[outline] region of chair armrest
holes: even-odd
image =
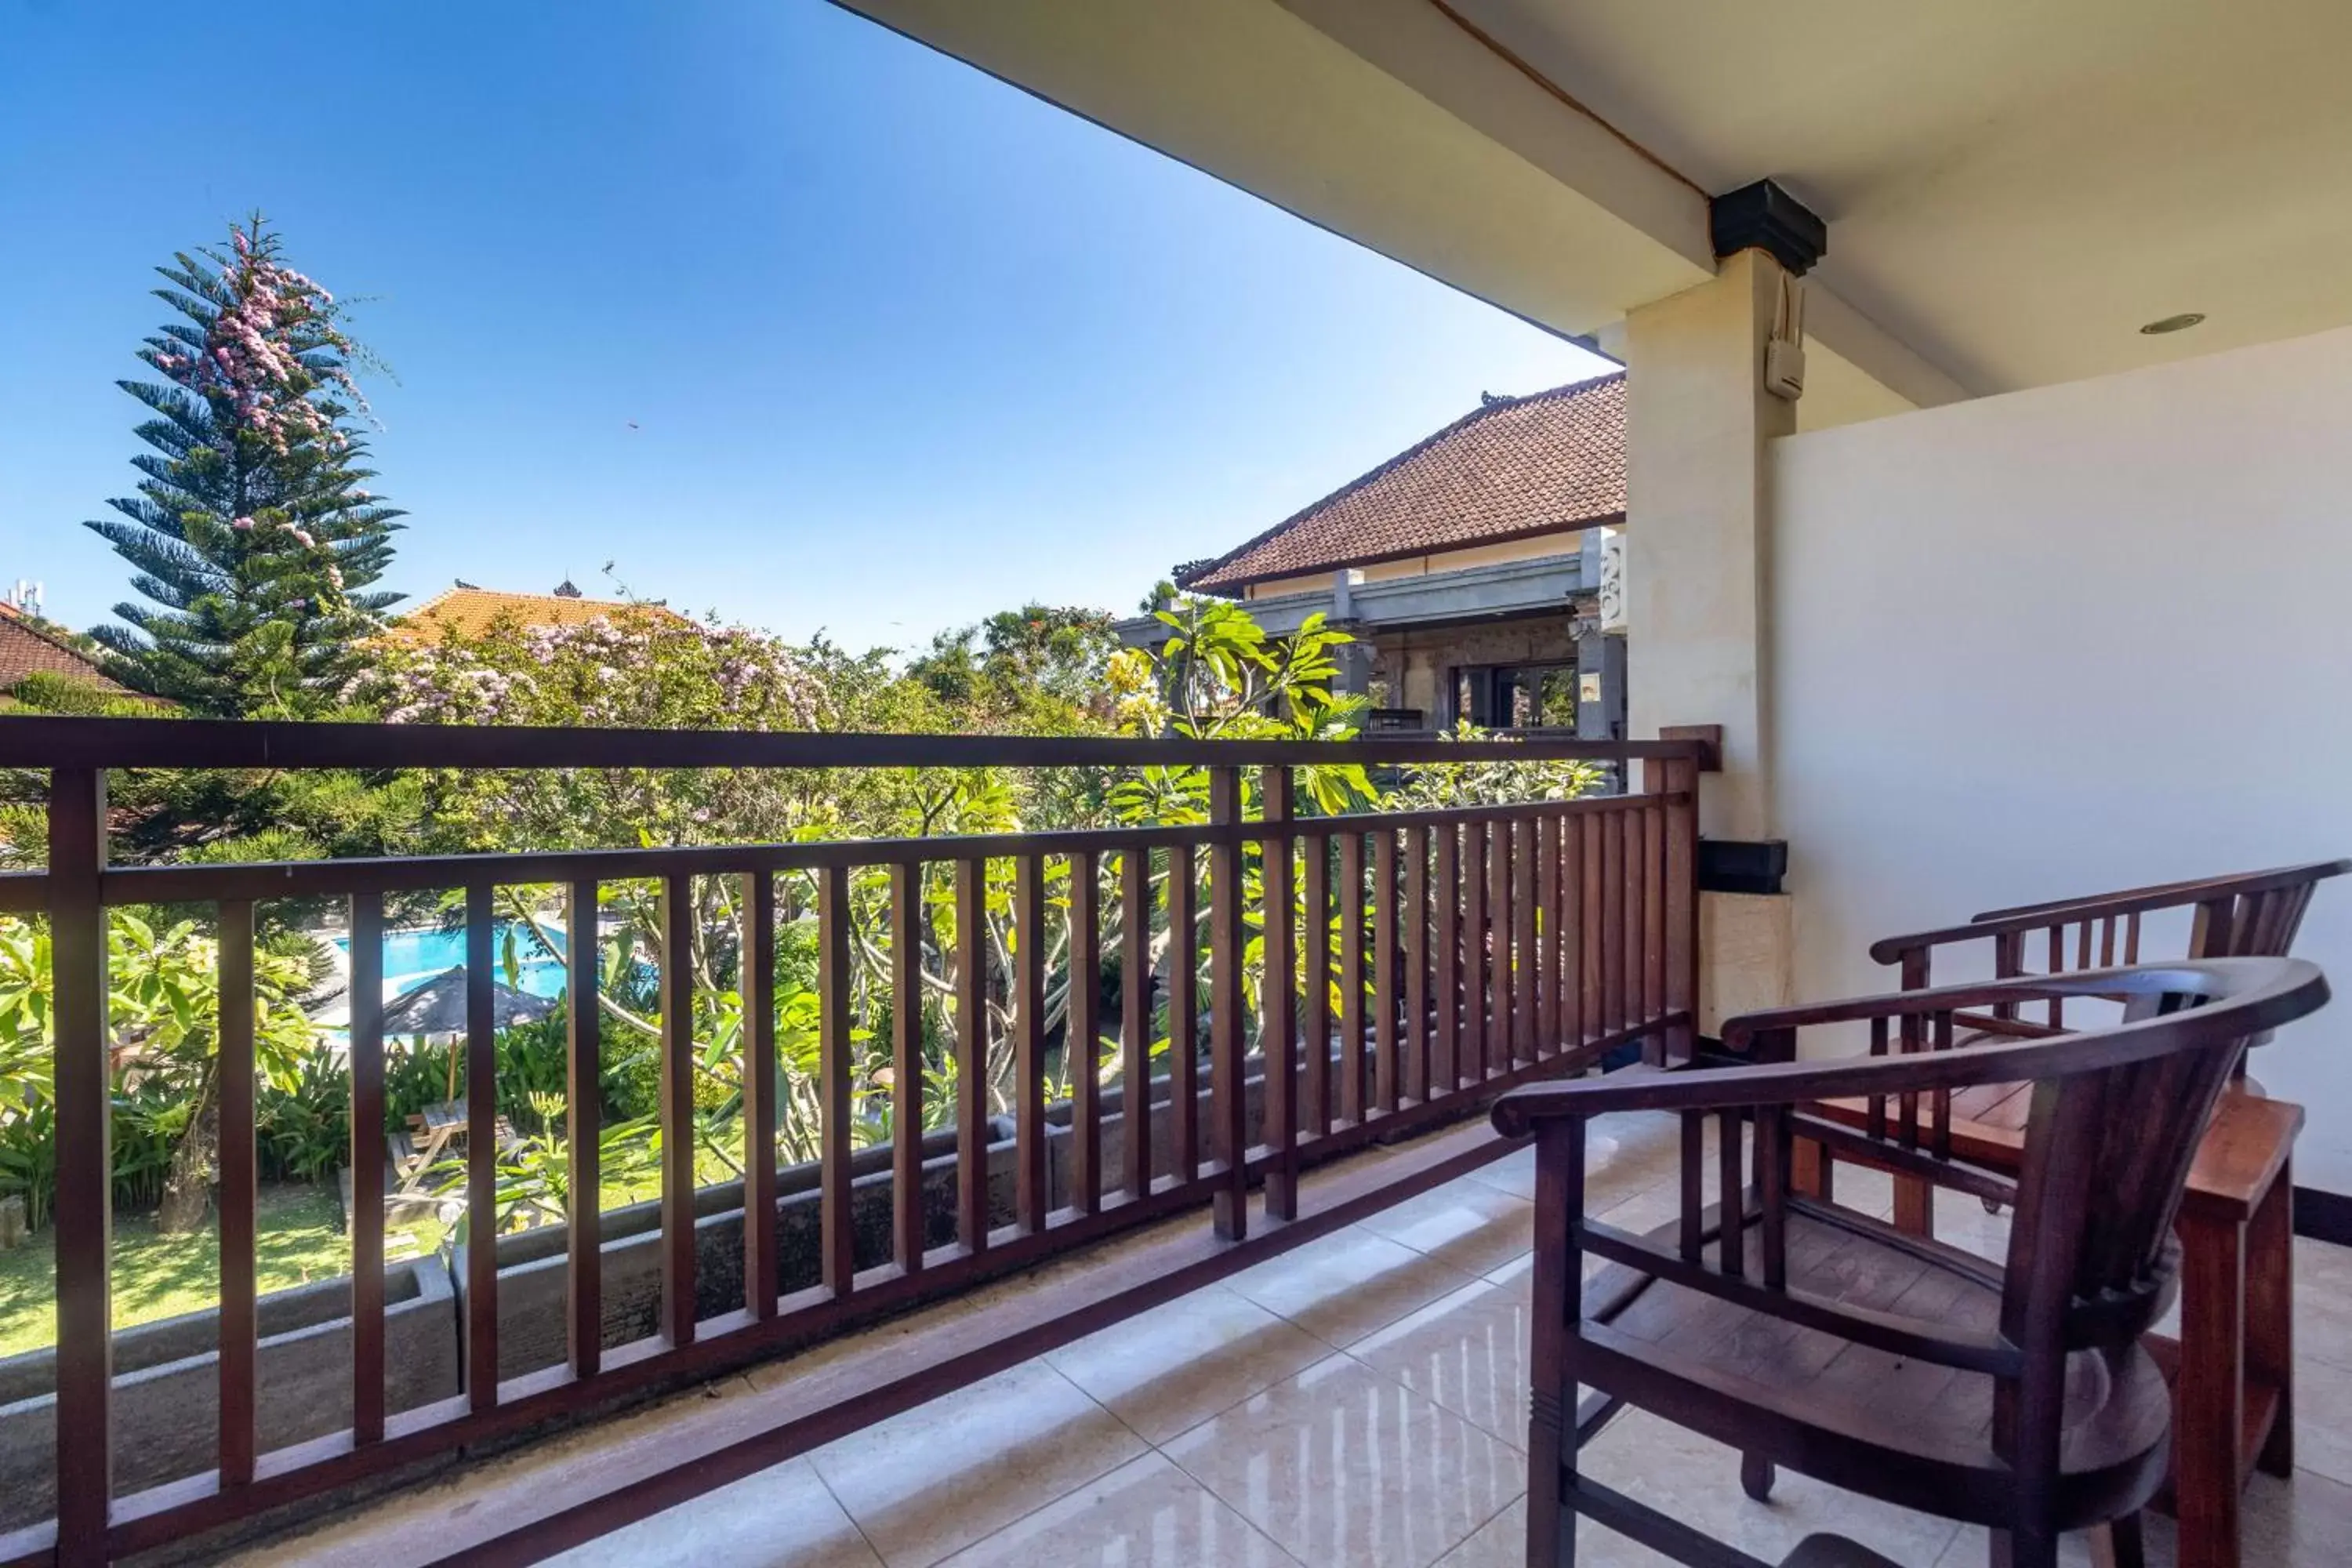
[[[1622,1076],[1530,1085],[1506,1093],[1493,1107],[1493,1123],[1507,1136],[1525,1136],[1541,1121],[1642,1109],[1680,1112],[1720,1110],[2038,1080],[2136,1061],[2165,1047],[2148,1032],[2171,1021],[2161,1015],[2088,1034],[1974,1046],[1969,1048],[1809,1061],[1762,1061],[1745,1066],[1653,1074],[1621,1082]],[[2316,967],[2299,961],[2230,959],[2100,970],[1891,994],[1876,997],[1748,1014],[1725,1024],[1726,1045],[1812,1025],[1921,1015],[2056,997],[2210,994],[2216,978],[2237,973],[2263,976],[2261,991],[2235,999],[2249,1036],[2311,1012],[2326,994]]]

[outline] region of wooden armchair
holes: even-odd
[[[2142,962],[2142,928],[2147,917],[2190,910],[2184,959],[2288,954],[2318,882],[2352,870],[2352,861],[2341,859],[2146,887],[1987,911],[1963,925],[1881,939],[1869,949],[1874,962],[1898,967],[1902,988],[1916,991],[1936,984],[1936,956],[1988,943],[1994,978],[2022,977],[2032,964],[2049,975]],[[2028,1101],[2025,1085],[1991,1083],[1927,1097],[1912,1107],[1964,1153],[2002,1168],[2013,1168],[2020,1154]],[[1916,1018],[1890,1037],[1882,1029],[1871,1038],[1872,1054],[1940,1049],[1985,1038],[2040,1038],[2065,1031],[2064,998],[2052,997],[2033,1019],[2017,1004],[1956,1015],[1946,1033],[1929,1033]],[[1932,1236],[1934,1220],[1927,1184],[1898,1173],[1895,1182],[1896,1224],[1915,1235]],[[1833,1153],[1808,1143],[1799,1149],[1795,1179],[1801,1190],[1817,1197],[1832,1194]],[[1864,1112],[1858,1101],[1818,1107],[1825,1116],[1854,1126]]]
[[[1900,1505],[1990,1527],[1996,1564],[2048,1568],[2061,1531],[2105,1527],[2118,1562],[2137,1562],[2139,1514],[2166,1471],[2170,1404],[2160,1371],[2137,1341],[2169,1304],[2179,1253],[2168,1234],[2201,1131],[2245,1044],[2324,1004],[2326,984],[2306,962],[2218,960],[1994,982],[1749,1015],[1726,1024],[1726,1044],[1752,1051],[1750,1064],[1702,1070],[1641,1070],[1512,1090],[1492,1112],[1500,1131],[1538,1140],[1528,1564],[1573,1565],[1580,1514],[1697,1568],[1763,1568],[1757,1561],[1579,1473],[1578,1452],[1621,1404],[1633,1404],[1741,1451],[1748,1493],[1766,1497],[1780,1464]],[[1995,1264],[1790,1191],[1791,1152],[1800,1135],[1940,1185],[2017,1205],[2006,1263]],[[1644,1237],[1584,1217],[1585,1123],[1604,1112],[1646,1110],[1682,1116],[1682,1215]],[[2126,1019],[2109,1028],[1905,1057],[1797,1061],[1796,1034],[1813,1026],[1918,1022],[1942,1032],[1959,1013],[2095,995],[2126,998]],[[1929,1123],[1894,1109],[1985,1083],[2032,1084],[2023,1162],[2014,1178],[1958,1158]],[[1858,1129],[1826,1121],[1804,1108],[1851,1097],[1876,1108]],[[1817,1538],[1789,1562],[1873,1563],[1873,1555]],[[1587,1251],[1612,1265],[1573,1294]],[[1710,1195],[1705,1142],[1710,1119],[1719,1137]]]

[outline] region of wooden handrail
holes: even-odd
[[[1302,1168],[1473,1114],[1497,1092],[1584,1068],[1629,1043],[1654,1063],[1687,1058],[1696,1034],[1697,803],[1706,742],[1286,742],[836,735],[28,719],[0,721],[0,765],[47,769],[52,785],[47,868],[0,877],[0,910],[48,915],[58,966],[58,1560],[102,1561],[549,1418],[578,1415],[871,1321],[1153,1221],[1201,1211],[1227,1247],[1251,1247],[1249,1186],[1265,1181],[1268,1219],[1297,1214]],[[462,1192],[477,1239],[462,1269],[463,1394],[416,1410],[386,1409],[384,1228],[373,1212],[352,1226],[352,1426],[285,1447],[286,1434],[250,1429],[270,1359],[255,1340],[249,1103],[228,1114],[224,1200],[240,1209],[224,1252],[223,1474],[119,1487],[110,1320],[104,936],[110,906],[212,904],[249,921],[254,904],[289,898],[346,900],[355,940],[381,944],[386,896],[428,889],[465,893],[468,1137]],[[1022,834],[206,865],[110,865],[106,773],[122,768],[590,768],[1186,767],[1208,769],[1212,821]],[[662,1145],[657,1335],[626,1347],[601,1344],[601,1250],[592,1224],[565,1245],[567,1353],[549,1367],[501,1366],[495,1207],[499,1181],[492,937],[499,889],[563,889],[576,930],[592,929],[599,883],[663,882],[657,1075]],[[689,974],[695,878],[739,883],[744,952],[772,946],[788,875],[820,927],[811,1137],[818,1152],[818,1267],[803,1289],[761,1225],[744,1227],[744,1294],[704,1317],[692,1160],[698,1041]],[[922,1121],[925,887],[951,883],[958,970],[944,1034],[958,1071],[955,1238],[944,1246],[930,1226],[920,1145],[896,1148],[887,1248],[853,1224],[854,1006],[887,1005],[894,1021],[889,1101],[901,1127]],[[1342,763],[1509,763],[1602,759],[1624,765],[1630,794],[1452,808],[1243,818],[1242,768],[1261,766],[1269,796],[1288,803],[1287,768]],[[595,1202],[599,1052],[594,976],[584,968],[573,995],[564,1089],[573,1205]],[[353,954],[352,1152],[366,1166],[385,1110],[380,954]],[[750,1213],[776,1202],[775,1142],[789,1098],[770,1062],[745,1068],[745,1188]],[[1089,1058],[1111,1036],[1131,1079],[1149,1079],[1159,990],[1178,1041],[1206,1011],[1213,1048],[1169,1050],[1167,1108],[1104,1094]],[[1108,927],[1131,990],[1108,1009],[1096,984],[1073,985],[1058,1037],[1047,1037],[1042,954],[1061,950],[1079,975],[1102,975]],[[1011,1212],[993,1202],[986,1077],[1010,1073]],[[743,986],[747,1047],[765,1058],[776,1046],[777,986],[759,974]],[[1009,871],[1014,933],[1005,948],[985,938],[984,900]],[[850,895],[887,883],[887,908],[867,941]],[[870,999],[852,971],[887,944],[887,983]],[[244,948],[229,946],[223,994],[250,1000]],[[1254,1007],[1253,943],[1282,999]],[[1066,1121],[1046,1116],[1047,1079],[1073,1081]],[[1276,1075],[1251,1137],[1252,1075]],[[1047,865],[1070,877],[1068,897],[1047,897]],[[842,1431],[878,1417],[879,1405],[841,1414]],[[353,1182],[356,1202],[381,1201],[373,1175]],[[1129,1133],[1116,1158],[1106,1131],[1117,1114]],[[226,1084],[251,1100],[240,1054]],[[1167,1117],[1166,1157],[1144,1129]]]

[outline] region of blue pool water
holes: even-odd
[[[465,939],[462,931],[405,930],[387,932],[383,944],[384,998],[395,998],[435,976],[465,963]],[[501,984],[506,981],[505,956],[510,941],[519,961],[520,988],[537,996],[554,997],[565,990],[566,970],[557,955],[563,950],[564,933],[551,927],[547,934],[555,945],[551,952],[527,925],[504,921],[496,928],[492,943],[494,972]],[[349,937],[337,936],[334,943],[348,953]]]

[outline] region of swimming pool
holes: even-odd
[[[383,942],[383,993],[387,1002],[448,970],[465,964],[465,935],[461,930],[412,929],[386,932]],[[527,924],[500,921],[493,933],[493,952],[497,979],[506,982],[505,956],[510,942],[518,960],[520,988],[534,995],[552,998],[565,991],[567,972],[560,958],[565,940],[562,930],[550,925],[546,931],[554,947],[546,946]],[[331,939],[348,958],[350,938],[344,934]]]

